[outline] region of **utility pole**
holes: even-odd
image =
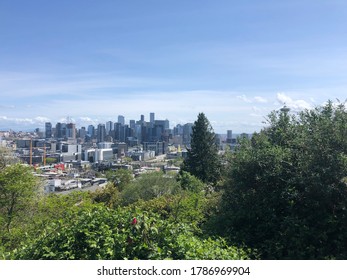
[[[46,143],[44,143],[44,148],[43,146],[44,151],[42,152],[44,152],[43,157],[43,164],[45,167],[46,163]]]
[[[30,146],[29,157],[30,157],[29,161],[29,165],[32,166],[32,138],[30,138]]]

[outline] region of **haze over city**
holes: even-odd
[[[4,1],[0,2],[0,129],[28,130],[44,126],[45,122],[55,123],[71,117],[78,126],[115,121],[118,115],[124,115],[127,120],[133,119],[138,120],[141,114],[148,116],[150,112],[156,112],[157,119],[168,119],[172,125],[194,122],[199,112],[205,112],[216,133],[224,133],[228,130],[250,133],[261,130],[266,114],[285,105],[296,111],[321,105],[329,99],[344,101],[346,97],[347,49],[347,1],[273,1],[209,1],[81,1]]]

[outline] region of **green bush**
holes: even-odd
[[[247,252],[229,247],[220,239],[215,241],[211,239],[203,240],[193,235],[189,226],[170,222],[161,219],[158,214],[127,208],[120,208],[116,210],[111,210],[101,206],[96,206],[89,210],[83,209],[77,212],[71,213],[65,218],[51,224],[46,229],[41,235],[15,251],[13,255],[13,259],[52,259],[56,260],[67,259],[73,260],[110,259],[244,259],[248,257]]]

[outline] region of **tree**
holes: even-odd
[[[209,122],[204,113],[199,113],[197,119],[194,124],[192,128],[191,143],[188,153],[187,157],[184,161],[182,168],[182,170],[190,173],[205,183],[215,185],[220,178],[221,173],[221,169],[220,160],[218,154],[218,148],[215,139],[215,135],[211,126]]]
[[[201,192],[204,188],[205,187],[204,183],[193,175],[185,171],[183,171],[177,176],[177,180],[182,190],[187,190],[192,192],[197,193]]]
[[[22,214],[26,212],[27,208],[30,204],[33,197],[37,194],[39,185],[36,177],[32,173],[31,168],[20,164],[16,164],[7,166],[0,171],[0,213],[2,222],[8,232],[10,232],[11,225],[14,219]]]
[[[229,175],[229,180],[225,186],[222,215],[223,221],[221,231],[233,242],[243,243],[258,250],[262,258],[271,259],[329,259],[333,258],[346,259],[347,255],[346,241],[347,237],[347,186],[346,182],[347,168],[347,113],[344,104],[334,105],[329,101],[325,106],[304,111],[297,115],[291,115],[285,110],[271,113],[268,118],[269,126],[253,136],[252,140],[243,140],[239,148],[234,154]]]
[[[133,179],[133,175],[131,171],[130,170],[122,169],[118,169],[115,171],[111,170],[106,172],[106,176],[108,180],[108,181],[113,183],[114,187],[118,188],[119,191],[122,191],[126,186],[130,184],[130,183]]]
[[[9,148],[0,146],[0,170],[6,167],[6,165],[17,163],[19,161],[17,157],[15,157],[13,153]]]
[[[155,198],[159,197],[164,195],[173,194],[177,192],[179,188],[177,183],[176,178],[165,175],[162,171],[158,172],[152,172],[143,174],[136,179],[123,190],[121,194],[122,200],[123,205],[127,205],[135,202],[141,199],[146,201]]]

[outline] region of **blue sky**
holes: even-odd
[[[178,123],[194,122],[199,112],[204,112],[217,133],[225,133],[229,128],[238,133],[259,131],[267,114],[285,103],[295,111],[321,105],[329,99],[344,101],[347,97],[347,1],[331,0],[303,0],[299,1],[253,0],[236,1],[230,0],[166,0],[136,0],[130,1],[108,0],[62,0],[58,1],[34,0],[1,0],[0,5],[0,129],[29,129],[43,126],[44,122],[50,121],[54,124],[70,116],[78,126],[103,123],[109,120],[116,121],[118,114],[137,121],[143,113],[148,121],[150,112],[155,112],[157,119],[169,119],[172,126]]]

